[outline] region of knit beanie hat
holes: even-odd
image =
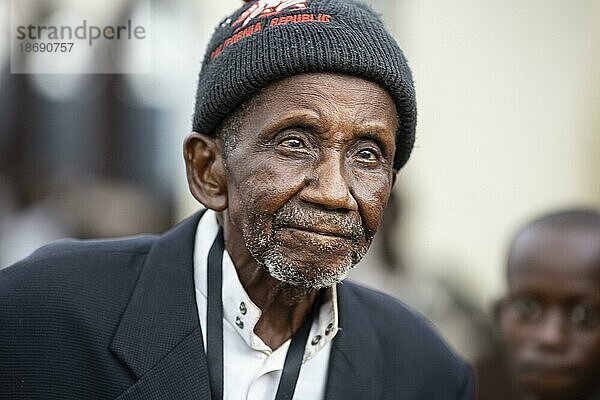
[[[217,27],[208,46],[199,76],[193,124],[193,131],[213,134],[223,120],[245,101],[269,84],[284,77],[311,72],[334,72],[358,76],[377,83],[388,91],[394,100],[397,108],[399,125],[397,133],[394,167],[398,171],[409,158],[415,139],[416,117],[416,104],[414,87],[411,73],[404,55],[394,39],[386,30],[381,20],[370,7],[352,0],[255,0],[247,2]]]

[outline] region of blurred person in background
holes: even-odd
[[[412,76],[404,55],[375,12],[366,5],[350,0],[249,1],[218,25],[210,43],[200,72],[192,133],[185,142],[184,154],[190,191],[205,208],[163,235],[99,241],[64,241],[42,248],[26,259],[0,272],[0,396],[13,399],[289,399],[472,399],[472,380],[469,366],[446,347],[429,325],[393,298],[349,282],[339,284],[367,250],[377,230],[397,175],[412,151],[416,125],[416,105]]]
[[[539,400],[600,400],[600,214],[599,210],[570,209],[548,214],[529,223],[517,233],[510,247],[507,270],[508,293],[497,305],[497,317],[502,350],[496,359],[483,362],[476,368],[478,376],[478,398],[482,400],[508,399]]]

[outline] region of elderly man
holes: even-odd
[[[414,140],[416,109],[411,75],[402,52],[377,17],[366,5],[340,0],[259,1],[249,1],[218,25],[207,52],[199,78],[193,133],[185,140],[184,153],[190,190],[196,199],[207,208],[162,236],[86,242],[66,241],[48,246],[0,274],[0,397],[14,399],[380,399],[471,399],[471,375],[468,367],[454,356],[424,322],[389,297],[342,281],[349,269],[364,255],[378,227],[398,170],[407,162]]]

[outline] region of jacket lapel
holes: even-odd
[[[367,312],[360,303],[352,290],[350,283],[343,283],[338,285],[339,324],[340,329],[333,341],[329,365],[326,395],[327,400],[379,399],[382,395],[381,390],[383,386],[382,378],[384,374],[380,360],[383,360],[382,349],[374,329],[368,322],[370,318]]]
[[[203,212],[199,212],[156,240],[149,253],[135,289],[111,344],[110,350],[131,370],[138,380],[135,384],[120,396],[119,400],[166,398],[189,399],[210,399],[207,363],[196,307],[193,274],[193,253],[196,227]]]

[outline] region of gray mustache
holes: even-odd
[[[290,227],[331,234],[350,238],[356,240],[364,236],[365,232],[360,217],[337,211],[328,211],[309,206],[302,206],[292,203],[287,203],[274,215],[274,226],[276,229],[282,227]]]

